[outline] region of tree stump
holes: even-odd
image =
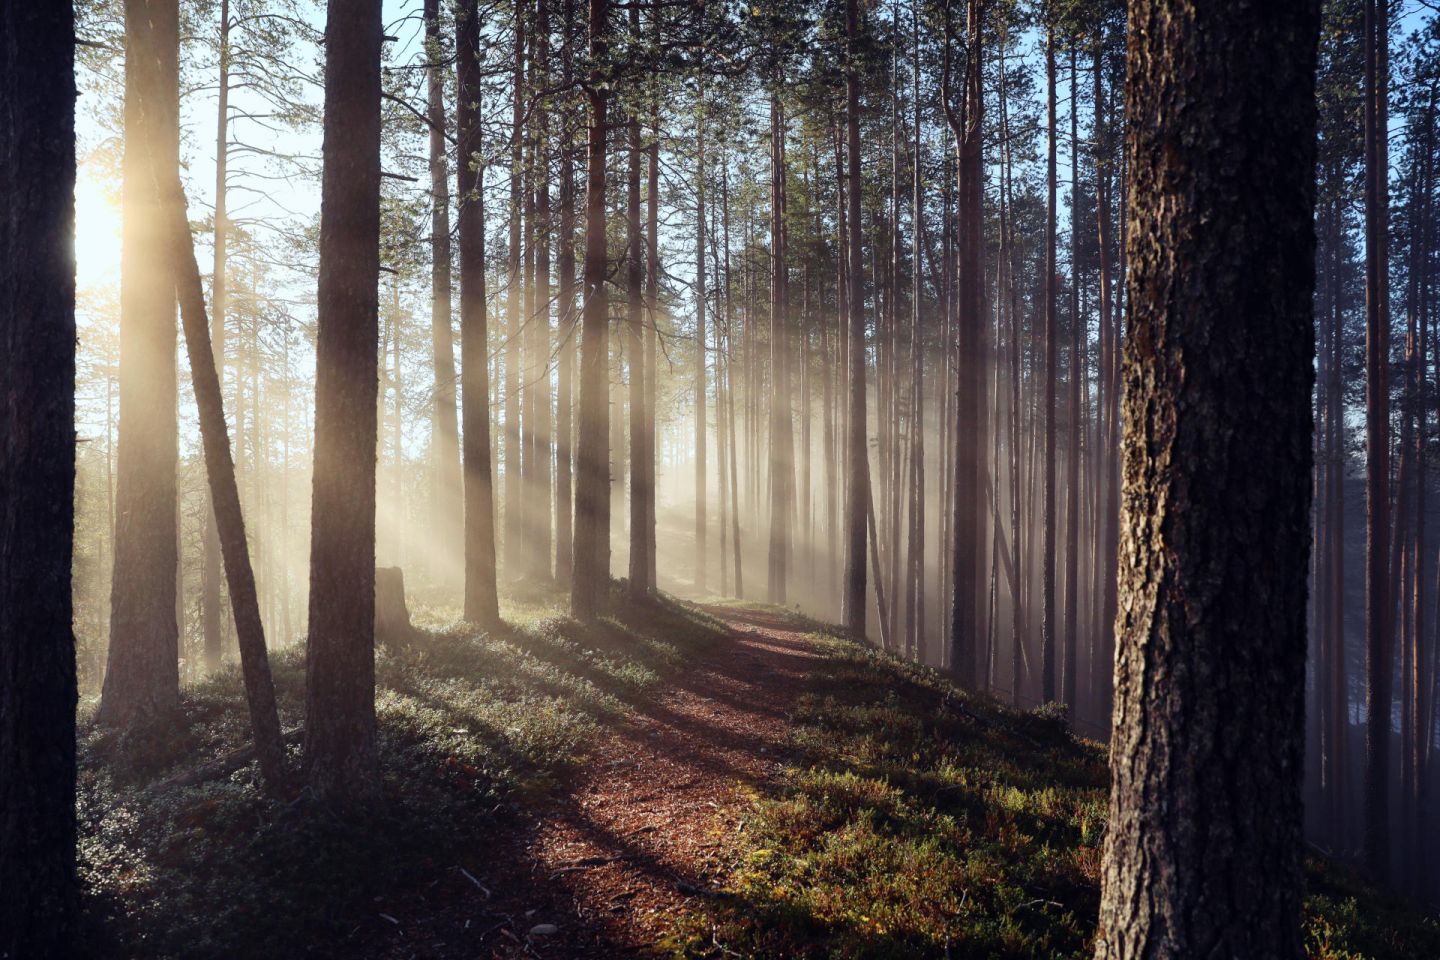
[[[401,650],[407,648],[414,638],[415,630],[411,623],[405,596],[403,570],[399,567],[377,568],[375,580],[375,642],[392,650]]]

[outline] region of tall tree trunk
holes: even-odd
[[[374,703],[374,607],[376,485],[375,480],[379,240],[381,8],[379,0],[329,0],[325,37],[324,156],[317,307],[315,438],[311,524],[310,592],[306,676],[305,763],[308,786],[323,803],[356,807],[378,800],[380,787]]]
[[[1058,386],[1058,350],[1056,274],[1057,268],[1056,243],[1057,189],[1056,153],[1057,119],[1054,8],[1047,4],[1046,13],[1045,63],[1047,87],[1047,130],[1045,251],[1043,289],[1045,367],[1044,372],[1044,461],[1042,537],[1042,701],[1050,702],[1056,699],[1056,607],[1055,598],[1056,504],[1056,398]]]
[[[560,188],[557,313],[559,346],[557,363],[555,517],[556,531],[555,577],[568,587],[573,560],[572,550],[573,530],[572,474],[574,429],[573,422],[573,392],[578,341],[576,320],[575,269],[574,117],[568,98],[562,102],[559,176]],[[563,0],[564,51],[562,61],[562,86],[570,87],[574,78],[574,50],[579,34],[574,21],[574,0]]]
[[[1392,717],[1393,651],[1391,624],[1389,553],[1390,501],[1388,245],[1388,3],[1383,0],[1365,0],[1365,55],[1364,108],[1365,140],[1366,474],[1367,520],[1366,549],[1366,704],[1367,758],[1365,780],[1364,850],[1367,866],[1377,879],[1389,878],[1389,749]]]
[[[627,233],[626,280],[626,322],[630,401],[629,412],[629,438],[632,467],[630,490],[630,544],[628,594],[634,600],[649,596],[649,534],[646,522],[645,431],[647,389],[644,341],[644,237],[642,225],[641,185],[642,163],[641,128],[638,114],[632,106],[626,126],[628,136],[626,225]],[[631,36],[639,39],[639,10],[633,6],[630,11]]]
[[[590,112],[587,142],[586,242],[584,263],[581,370],[575,510],[575,529],[571,600],[572,615],[581,620],[592,620],[599,614],[602,595],[608,584],[608,567],[602,564],[602,557],[608,557],[608,485],[609,406],[607,402],[608,328],[608,297],[606,287],[606,151],[608,88],[603,84],[609,52],[609,0],[587,0],[592,84],[586,89]]]
[[[790,348],[788,286],[788,268],[786,260],[786,169],[785,146],[786,123],[778,89],[781,78],[777,78],[777,89],[771,94],[771,290],[772,300],[770,336],[772,378],[769,464],[770,522],[768,552],[768,600],[782,605],[787,602],[788,568],[794,497],[793,413],[790,380]]]
[[[550,357],[552,349],[550,313],[551,227],[550,170],[550,114],[547,98],[538,97],[533,106],[534,143],[531,170],[534,220],[527,233],[529,250],[533,251],[532,309],[527,319],[530,332],[526,345],[529,353],[526,412],[530,415],[525,425],[530,470],[526,486],[527,566],[534,578],[549,580],[552,529],[550,516],[552,436]],[[532,38],[531,86],[540,92],[550,88],[550,19],[549,0],[535,0],[536,23]]]
[[[869,494],[869,479],[866,419],[865,324],[861,208],[860,106],[858,64],[861,44],[862,14],[859,0],[846,0],[845,18],[847,58],[845,74],[848,201],[848,341],[849,403],[846,457],[849,475],[846,509],[846,548],[843,611],[846,629],[856,637],[864,637],[866,622],[866,591],[865,556]]]
[[[660,126],[658,98],[652,101],[652,142],[647,149],[648,158],[646,212],[646,321],[645,325],[646,413],[643,424],[645,488],[643,526],[645,530],[648,590],[652,594],[657,593],[656,452],[656,417],[658,388],[659,246],[659,174]],[[655,28],[658,34],[659,26],[657,14]]]
[[[707,555],[707,472],[706,456],[707,418],[706,412],[707,366],[705,339],[707,292],[704,247],[704,231],[706,198],[705,115],[706,103],[702,78],[696,113],[696,330],[695,411],[694,439],[695,445],[695,588],[702,593],[706,589]]]
[[[1301,803],[1313,373],[1315,78],[1319,2],[1201,7],[1175,0],[1130,4],[1129,154],[1135,179],[1124,409],[1126,414],[1120,634],[1111,754],[1111,793],[1097,958],[1301,957]]]
[[[215,157],[214,250],[212,279],[211,340],[219,382],[223,385],[226,304],[227,234],[226,228],[230,53],[229,48],[230,23],[229,0],[220,0],[219,73],[217,84],[217,128]],[[202,632],[205,669],[212,672],[219,667],[222,657],[222,638],[220,618],[220,548],[213,505],[209,505],[205,515],[202,570]]]
[[[431,339],[434,380],[431,433],[431,533],[437,554],[437,573],[450,570],[452,563],[463,555],[463,545],[454,533],[464,528],[456,522],[463,509],[463,489],[456,401],[456,371],[453,342],[450,198],[444,96],[444,51],[440,30],[439,0],[425,0],[426,55],[431,189]],[[443,583],[453,582],[448,571],[442,574]]]
[[[17,958],[73,957],[78,902],[76,876],[76,669],[71,593],[75,463],[75,314],[74,231],[75,139],[74,20],[69,3],[7,4],[0,8],[0,399],[0,570],[0,835],[0,955]]]
[[[476,0],[465,0],[457,11],[457,186],[459,194],[458,229],[460,276],[463,448],[464,538],[464,616],[467,621],[487,627],[499,624],[489,383],[482,143],[478,109],[480,100],[479,21]]]
[[[524,456],[520,406],[524,379],[522,375],[522,344],[524,331],[526,286],[523,275],[524,228],[523,219],[525,122],[526,108],[525,59],[527,0],[513,0],[513,51],[512,104],[506,283],[506,318],[503,395],[504,425],[504,448],[503,515],[505,575],[508,581],[518,578],[523,570],[522,559],[525,552],[525,499],[523,487]]]
[[[119,442],[117,464],[115,557],[110,600],[110,644],[98,718],[103,723],[121,726],[175,710],[179,697],[177,605],[177,405],[174,277],[164,223],[155,192],[154,167],[178,167],[178,0],[126,0],[125,142],[122,195],[124,214],[121,260]]]
[[[1078,173],[1078,86],[1077,55],[1073,39],[1070,51],[1070,150],[1071,170],[1070,203],[1071,213],[1070,246],[1071,271],[1068,420],[1065,601],[1064,619],[1065,623],[1062,701],[1074,716],[1078,708],[1076,697],[1078,658],[1079,517],[1081,508],[1080,487],[1081,437],[1080,424],[1084,412],[1081,405],[1081,383],[1084,362],[1081,352],[1081,321],[1078,295],[1080,279],[1077,260],[1079,230]]]
[[[221,385],[209,335],[202,284],[186,214],[186,204],[177,166],[156,178],[156,195],[165,209],[166,226],[170,242],[169,261],[175,269],[184,335],[199,421],[207,478],[239,646],[243,679],[260,770],[270,793],[280,794],[285,786],[284,750],[255,579],[251,562],[223,405]]]
[[[950,628],[950,669],[967,689],[975,687],[979,616],[977,547],[981,498],[979,439],[975,427],[981,407],[981,327],[983,323],[983,251],[981,241],[983,186],[982,128],[983,104],[981,76],[983,0],[968,0],[963,117],[957,122],[946,96],[946,112],[957,142],[959,173],[959,298],[957,322],[957,385],[954,495],[953,576]],[[950,42],[946,36],[947,78]]]

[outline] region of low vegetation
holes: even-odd
[[[119,743],[84,719],[81,728],[80,856],[91,945],[96,955],[154,958],[191,957],[366,956],[365,947],[392,918],[385,909],[388,897],[438,882],[472,884],[488,849],[529,799],[545,794],[582,755],[587,738],[600,725],[622,722],[634,699],[684,665],[687,654],[721,635],[715,624],[696,612],[667,602],[635,609],[585,628],[562,616],[559,597],[517,602],[502,610],[510,627],[492,634],[477,633],[433,614],[412,650],[377,655],[377,705],[386,805],[346,824],[321,812],[305,795],[279,800],[263,796],[253,764],[220,778],[188,785],[174,782],[247,744],[248,727],[239,673],[232,668],[187,691],[181,716],[140,742]],[[283,725],[298,730],[303,712],[304,650],[294,647],[273,658]],[[289,760],[298,771],[298,739]]]
[[[756,799],[744,832],[747,845],[722,897],[708,899],[706,912],[681,921],[672,952],[683,957],[889,958],[948,957],[1081,958],[1092,954],[1108,779],[1104,747],[1070,735],[1060,709],[1015,712],[989,698],[963,693],[937,671],[901,662],[865,646],[817,631],[810,639],[827,653],[792,715],[793,753],[772,795]],[[1335,863],[1317,860],[1309,863],[1306,930],[1309,955],[1316,960],[1440,957],[1440,923],[1405,903],[1378,891]]]

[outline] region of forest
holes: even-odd
[[[0,958],[521,958],[1440,958],[1440,514],[1428,441],[1440,433],[1439,6],[1431,0],[359,0],[0,0]]]

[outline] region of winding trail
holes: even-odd
[[[771,781],[787,748],[786,718],[820,656],[784,618],[765,611],[716,607],[704,609],[728,625],[732,634],[690,662],[682,675],[664,682],[624,726],[606,729],[589,747],[583,768],[552,796],[524,812],[522,825],[484,868],[462,879],[443,910],[422,911],[384,955],[397,958],[615,958],[643,956],[660,943],[689,900],[715,895],[712,886],[735,861],[745,805]]]

